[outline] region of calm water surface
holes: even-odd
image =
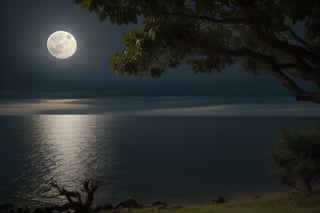
[[[24,117],[14,116],[0,116],[0,202],[11,201],[50,201],[59,202],[60,198],[54,197],[55,191],[50,188],[48,184],[53,180],[64,186],[74,189],[78,187],[85,178],[92,177],[106,180],[107,184],[100,188],[97,194],[96,203],[116,202],[120,200],[132,197],[143,202],[149,202],[159,199],[175,202],[201,202],[205,203],[212,197],[218,195],[229,197],[244,195],[252,196],[264,193],[284,190],[274,177],[270,176],[269,162],[266,158],[266,150],[275,146],[280,128],[302,128],[302,118],[222,117],[158,117],[91,115],[37,115]],[[308,119],[317,123],[320,119]]]

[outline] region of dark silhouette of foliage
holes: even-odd
[[[276,149],[268,151],[269,157],[277,168],[272,172],[275,176],[279,177],[282,183],[306,194],[310,194],[314,192],[312,185],[320,180],[320,125],[316,126],[306,125],[303,130],[295,130],[289,131],[285,129],[281,129],[279,142]]]
[[[62,211],[73,210],[77,213],[86,213],[95,212],[91,208],[92,203],[94,199],[94,194],[98,188],[102,185],[102,181],[97,181],[91,178],[92,179],[85,180],[83,184],[83,190],[77,191],[70,191],[65,188],[66,187],[59,186],[57,182],[52,182],[51,185],[53,187],[59,192],[59,195],[65,196],[68,202],[68,203],[65,204],[61,206],[53,206],[50,210]]]
[[[219,72],[225,68],[241,62],[245,69],[255,74],[264,72],[268,72],[280,81],[282,85],[288,89],[297,100],[305,100],[320,103],[320,5],[318,0],[303,1],[299,0],[198,0],[155,0],[151,1],[141,0],[75,0],[75,2],[81,4],[83,9],[96,12],[101,21],[106,19],[118,25],[143,22],[141,28],[131,30],[123,35],[123,41],[127,48],[123,51],[115,54],[111,61],[111,67],[117,74],[130,75],[160,77],[166,68],[176,68],[182,63],[188,63],[195,72],[204,72],[211,73],[213,69]],[[304,80],[302,85],[297,83],[298,78]],[[306,87],[310,88],[309,83],[314,88],[310,91]]]

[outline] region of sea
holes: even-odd
[[[84,181],[92,178],[103,183],[96,192],[95,204],[115,203],[132,197],[142,203],[148,203],[158,200],[177,203],[208,203],[213,197],[222,196],[229,199],[241,196],[253,197],[275,192],[291,191],[271,175],[272,166],[267,157],[267,151],[274,148],[278,141],[280,128],[301,129],[306,121],[313,123],[320,123],[320,118],[270,117],[230,117],[180,116],[127,116],[105,115],[34,115],[30,116],[0,116],[0,203],[7,202],[24,202],[57,203],[64,202],[64,198],[60,197],[50,183],[54,182],[70,190],[80,190]]]

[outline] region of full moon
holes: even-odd
[[[72,56],[76,52],[77,48],[77,44],[76,40],[72,34],[65,31],[57,31],[50,35],[47,41],[47,47],[50,54],[56,58],[61,59],[66,59]]]

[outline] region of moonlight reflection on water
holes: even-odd
[[[96,127],[98,116],[64,115],[40,116],[29,129],[23,132],[26,134],[30,133],[30,128],[33,132],[30,136],[22,134],[20,138],[27,151],[25,159],[20,159],[26,162],[23,164],[25,172],[19,180],[24,183],[19,195],[25,198],[42,201],[46,198],[51,199],[54,193],[47,184],[53,180],[58,182],[58,183],[71,189],[77,189],[84,179],[92,177],[103,179],[107,178],[112,169],[113,157],[112,149],[110,142],[111,129],[109,127],[112,118],[104,119],[103,126]]]
[[[7,116],[0,117],[0,168],[3,173],[0,177],[0,202],[11,202],[11,198],[21,201],[21,197],[27,200],[52,201],[62,201],[51,199],[53,191],[47,186],[50,181],[54,180],[71,190],[80,185],[83,179],[94,176],[99,177],[109,183],[100,188],[95,195],[95,204],[115,203],[131,197],[141,202],[146,203],[156,200],[163,200],[174,203],[178,202],[189,203],[203,203],[217,195],[222,195],[228,198],[247,195],[249,196],[283,190],[282,186],[274,177],[270,176],[270,163],[266,157],[266,148],[275,146],[278,138],[278,132],[281,127],[294,128],[300,128],[302,124],[300,118],[230,117],[200,117],[132,116],[108,115],[38,115],[34,116]],[[313,118],[311,122],[319,122],[319,118]]]

